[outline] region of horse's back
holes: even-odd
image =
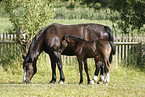
[[[50,25],[47,30],[47,33],[52,33],[57,35],[61,37],[64,35],[70,34],[68,35],[74,35],[82,38],[86,40],[95,40],[101,38],[102,33],[105,33],[105,30],[104,25],[92,23],[76,24],[71,25],[67,25],[55,23],[54,23]]]

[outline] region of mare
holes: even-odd
[[[37,68],[36,63],[40,54],[44,51],[45,52],[49,55],[51,62],[52,74],[52,78],[50,82],[51,83],[55,83],[56,81],[56,64],[57,64],[60,74],[60,78],[59,83],[63,83],[65,81],[65,77],[64,76],[62,62],[61,58],[61,54],[58,50],[60,46],[60,41],[64,35],[74,35],[79,37],[88,41],[91,40],[103,39],[106,36],[108,41],[112,41],[111,46],[114,46],[113,40],[114,41],[113,37],[113,33],[109,27],[103,25],[91,23],[84,24],[66,25],[58,24],[54,23],[46,27],[39,31],[35,37],[34,37],[30,46],[27,54],[22,58],[24,59],[23,63],[24,75],[24,79],[23,79],[25,83],[29,83],[32,78],[37,71]],[[76,54],[69,48],[65,48],[62,53],[62,55],[67,55],[71,56]],[[95,58],[95,61],[96,69],[94,74],[95,78],[98,76],[99,70],[97,63],[97,58]],[[111,63],[112,57],[112,56],[111,55],[109,59]]]
[[[79,81],[80,85],[83,81],[83,77],[82,70],[83,72],[82,66],[84,62],[84,68],[87,76],[88,84],[92,84],[93,83],[90,79],[88,71],[87,60],[87,58],[93,58],[97,56],[101,56],[100,57],[105,64],[106,64],[105,66],[107,70],[106,69],[105,75],[108,71],[109,73],[109,65],[110,67],[109,59],[111,52],[112,48],[109,42],[110,41],[104,40],[98,39],[100,40],[87,41],[78,37],[71,35],[67,35],[63,37],[61,41],[60,51],[62,51],[66,48],[71,48],[77,57],[77,58],[79,65],[80,79],[80,83]],[[107,83],[106,81],[105,83]]]

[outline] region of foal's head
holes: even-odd
[[[66,39],[68,38],[64,35],[61,40],[60,42],[60,46],[59,51],[61,52],[66,48],[68,44]]]
[[[64,35],[60,42],[60,46],[59,50],[62,51],[67,47],[71,47],[70,48],[74,47],[81,41],[82,41],[84,40],[76,36],[72,35]]]

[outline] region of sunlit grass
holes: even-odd
[[[4,71],[4,70],[0,65],[0,96],[10,96],[8,95],[15,96],[65,96],[135,96],[144,96],[145,94],[145,73],[141,71],[138,67],[132,66],[123,66],[123,64],[118,64],[118,66],[114,63],[111,64],[110,79],[110,83],[107,85],[100,85],[96,84],[92,85],[87,85],[87,79],[84,69],[83,71],[84,77],[84,81],[82,85],[79,85],[79,75],[78,64],[76,61],[71,64],[64,64],[63,67],[64,72],[66,80],[65,81],[63,85],[58,84],[59,78],[59,72],[57,68],[57,80],[56,84],[48,84],[51,79],[51,68],[48,55],[44,54],[42,54],[39,58],[37,63],[38,71],[35,75],[31,81],[31,84],[24,84],[23,81],[23,72],[22,65],[19,65],[19,72],[15,72],[17,71],[15,69],[13,74],[12,70]],[[89,60],[88,64],[89,68],[90,79],[91,77],[92,79],[95,68],[93,60]],[[15,62],[15,64],[19,64],[23,62]]]
[[[9,22],[9,18],[0,18],[0,33],[5,33],[9,30],[8,29],[12,27],[12,25],[10,21]]]

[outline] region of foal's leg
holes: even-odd
[[[101,66],[100,70],[101,68],[100,73],[100,78],[97,83],[99,84],[103,84],[104,80],[104,69],[105,65],[103,61],[102,62]]]
[[[84,59],[84,68],[87,76],[88,84],[93,84],[94,80],[93,82],[91,81],[90,80],[89,74],[88,71],[87,59]]]
[[[111,66],[108,60],[107,64],[108,62],[108,66],[109,68],[105,67],[105,76],[104,83],[107,84],[109,83],[109,77],[110,73],[109,75],[110,67]]]
[[[101,56],[97,56],[93,59],[95,59],[95,64],[96,68],[93,79],[96,83],[98,80],[97,80],[99,73],[99,72],[103,63],[103,58],[102,60]],[[103,74],[103,73],[104,72],[100,73]],[[104,70],[104,69],[103,68],[103,70]]]
[[[98,57],[96,57],[95,59],[94,57],[96,69],[94,75],[93,79],[96,83],[97,81],[97,80],[100,68],[100,64],[98,64],[99,60],[98,62]]]
[[[83,81],[83,77],[82,70],[83,72],[82,64],[82,60],[81,59],[77,57],[77,58],[79,65],[80,78],[80,80],[79,84],[81,84]]]

